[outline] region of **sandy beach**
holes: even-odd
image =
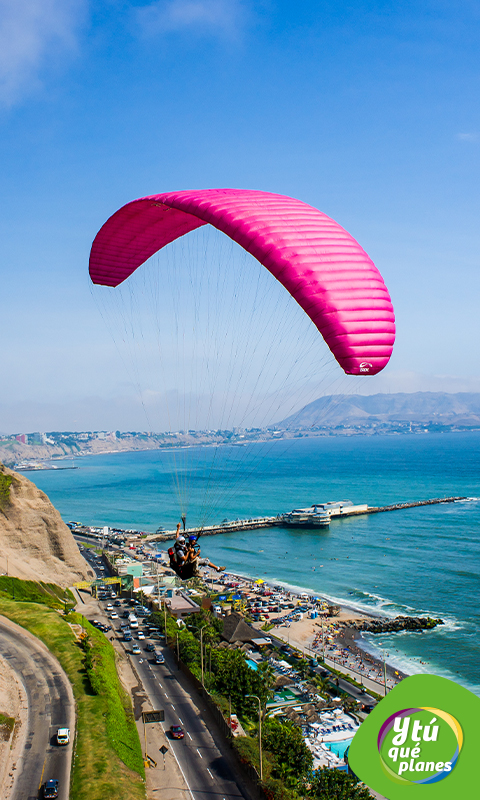
[[[386,661],[384,669],[384,663],[366,650],[361,633],[350,627],[350,623],[373,620],[376,615],[364,613],[347,606],[341,606],[338,614],[329,617],[327,610],[331,603],[325,598],[315,595],[318,600],[318,607],[325,609],[321,617],[311,618],[305,613],[300,620],[290,620],[281,625],[275,626],[276,619],[285,617],[286,612],[268,614],[268,622],[275,625],[267,632],[296,648],[308,658],[315,657],[326,662],[327,666],[335,668],[369,687],[383,693],[386,679],[387,691],[407,675]],[[313,593],[301,593],[290,591],[276,584],[256,581],[237,574],[229,573],[222,580],[238,583],[237,591],[242,591],[242,597],[262,597],[266,589],[282,595],[289,601],[299,605],[314,597]],[[231,588],[227,589],[224,583],[214,580],[213,584],[209,583],[213,590],[222,593],[236,591]],[[254,626],[261,630],[265,622],[254,622]]]

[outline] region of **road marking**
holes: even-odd
[[[178,717],[179,721],[182,725],[184,724],[180,717]]]
[[[38,789],[40,791],[43,779],[44,772],[47,756],[45,756],[45,758],[42,769],[39,786]]]
[[[204,758],[203,757],[199,750],[197,749],[199,748],[196,748],[198,755],[199,753],[200,758]]]
[[[190,739],[191,741],[192,739],[192,738],[189,732],[188,731],[186,732]]]
[[[175,751],[175,749],[172,745],[171,750],[173,754],[182,775],[191,797],[191,800],[195,800],[195,798],[187,780],[187,779]],[[163,724],[162,727],[165,734],[165,727]]]
[[[213,776],[209,769],[207,767],[207,771],[212,779],[213,781]]]

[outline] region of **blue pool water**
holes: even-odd
[[[339,757],[343,759],[345,752],[353,740],[353,738],[349,739],[327,744],[328,749]]]

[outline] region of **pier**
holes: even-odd
[[[455,497],[451,497],[430,499],[430,500],[419,501],[399,503],[380,507],[368,507],[367,511],[362,513],[378,513],[417,507],[442,504],[447,504],[462,501],[467,501],[471,499],[467,497]]]
[[[211,525],[203,527],[189,528],[181,532],[184,536],[197,535],[213,535],[230,532],[274,527],[275,526],[281,526],[283,522],[283,514],[276,516],[268,516],[227,522],[216,525]],[[163,541],[175,539],[176,535],[176,531],[166,531],[156,534],[150,534],[142,538],[142,541]]]
[[[196,535],[215,535],[224,533],[274,527],[284,525],[284,519],[288,514],[280,514],[276,516],[267,516],[221,523],[217,525],[211,525],[203,527],[189,528],[182,532],[185,536]],[[441,497],[427,500],[397,503],[389,505],[376,507],[366,505],[360,506],[344,507],[331,513],[330,519],[338,519],[345,517],[358,516],[419,507],[443,504],[448,504],[461,501],[467,501],[471,498],[461,496]],[[165,531],[161,533],[151,534],[142,537],[142,541],[165,541],[175,539],[177,531]]]

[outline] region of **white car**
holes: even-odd
[[[132,645],[132,654],[137,655],[141,654],[141,651],[139,646],[136,643]]]
[[[139,631],[137,636],[138,640],[145,640],[145,634],[141,631]]]
[[[56,736],[56,740],[58,745],[68,745],[70,741],[70,730],[67,728],[58,728]]]
[[[111,620],[118,619],[119,617],[118,615],[114,610],[113,613],[110,614],[109,617]]]
[[[113,609],[113,605],[110,603],[108,603],[106,607],[107,612],[108,611],[112,611]]]

